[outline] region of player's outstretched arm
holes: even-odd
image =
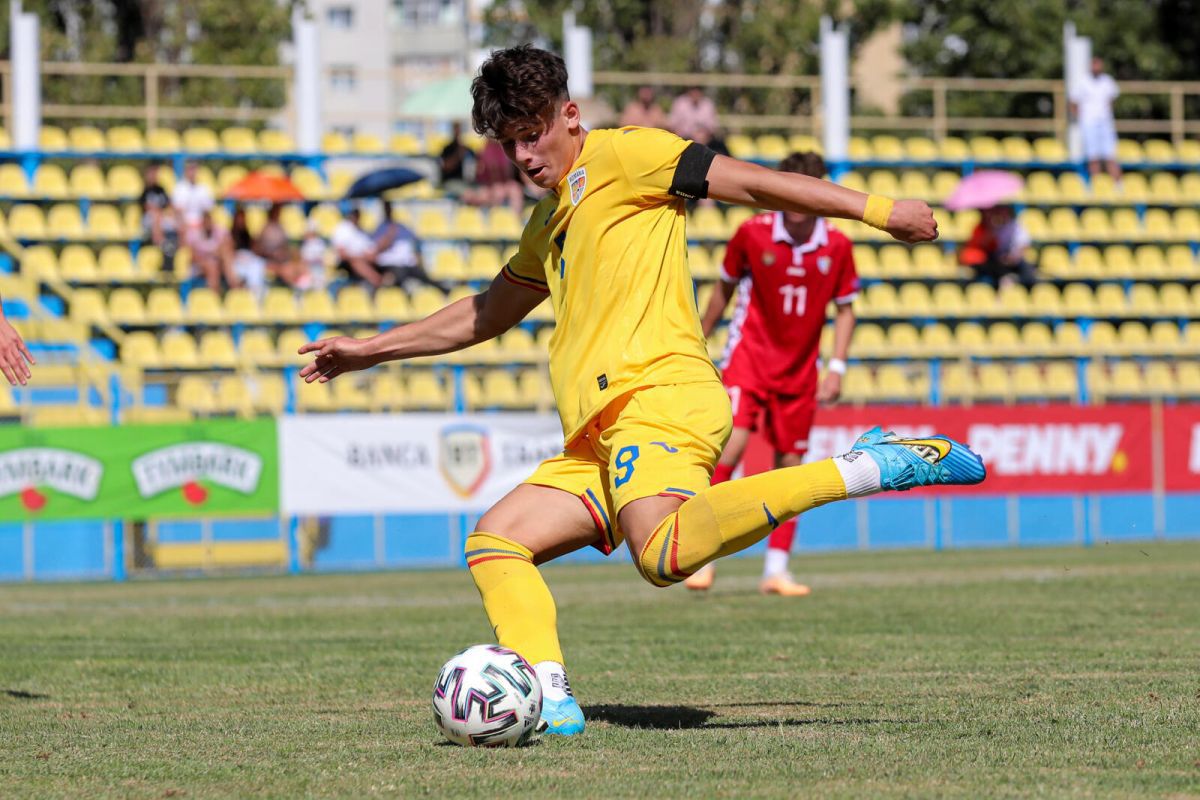
[[[302,368],[299,376],[307,382],[326,382],[343,373],[368,368],[387,361],[435,355],[461,350],[504,333],[523,319],[546,297],[546,293],[523,287],[497,276],[485,292],[458,300],[421,320],[363,339],[343,336],[320,340],[302,345],[299,354],[314,353],[314,361]]]
[[[36,363],[35,359],[20,335],[7,320],[0,308],[0,370],[11,385],[25,385],[31,377],[29,366]]]
[[[930,241],[937,237],[937,225],[928,204],[917,200],[892,200],[875,195],[870,195],[840,186],[832,182],[793,173],[785,173],[728,157],[717,155],[712,163],[707,176],[709,197],[720,201],[778,211],[788,211],[864,221],[887,232],[900,241],[911,243]]]

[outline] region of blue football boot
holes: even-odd
[[[979,483],[986,478],[986,469],[980,457],[965,445],[940,435],[923,438],[904,438],[876,427],[857,438],[852,450],[866,452],[879,465],[882,489],[904,491],[915,487],[937,485],[970,485]]]
[[[537,727],[538,732],[548,735],[572,736],[584,732],[585,722],[581,708],[573,697],[568,696],[558,701],[544,699],[540,721]]]

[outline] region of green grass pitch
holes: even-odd
[[[722,563],[716,590],[706,597],[645,586],[624,558],[606,565],[549,567],[544,571],[556,595],[573,686],[589,717],[587,734],[509,751],[466,750],[441,743],[430,716],[430,688],[440,664],[462,646],[490,640],[490,631],[466,571],[0,586],[0,797],[631,797],[1080,797],[1200,795],[1200,543],[1145,543],[1077,549],[843,554],[799,557],[794,564],[816,591],[806,600],[763,598],[756,593],[757,558]]]

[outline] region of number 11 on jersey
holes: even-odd
[[[802,316],[805,310],[807,290],[807,287],[802,285],[784,285],[779,287],[780,294],[783,295],[783,314],[788,315],[793,314],[797,316]]]

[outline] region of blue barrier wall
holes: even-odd
[[[1095,544],[1110,541],[1200,538],[1200,493],[1155,495],[1133,494],[968,497],[948,498],[901,496],[834,504],[810,511],[799,522],[796,552],[809,552],[911,548],[950,548]],[[309,567],[316,572],[441,567],[461,565],[462,542],[473,527],[477,515],[424,515],[344,516],[322,520]],[[0,581],[114,578],[114,525],[104,521],[0,523]],[[283,528],[278,519],[234,520],[158,522],[158,541],[165,543],[201,542],[206,529],[212,543],[278,539]],[[605,560],[599,552],[589,548],[561,559],[574,562]],[[745,552],[760,553],[766,545],[761,543]],[[629,556],[622,551],[613,557],[624,561]]]

